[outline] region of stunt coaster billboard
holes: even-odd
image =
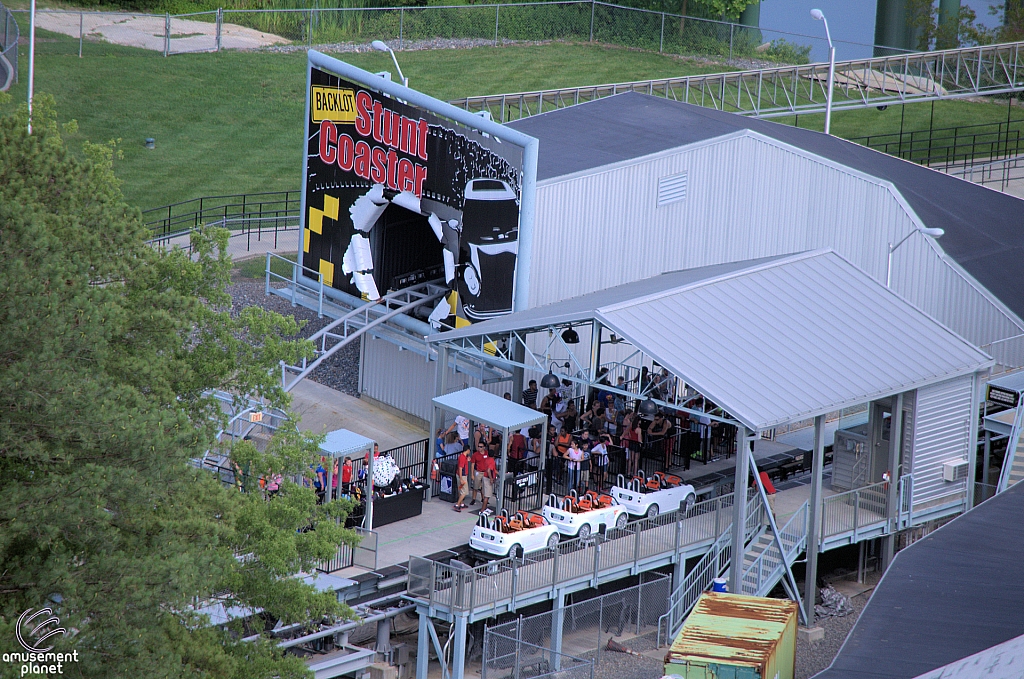
[[[303,274],[311,278],[321,273],[325,285],[371,301],[379,299],[386,291],[441,278],[452,289],[428,315],[434,327],[457,327],[512,311],[516,287],[523,181],[524,148],[458,123],[381,91],[386,80],[366,74],[375,87],[315,67],[311,54],[305,163],[302,256]]]

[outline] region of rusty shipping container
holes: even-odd
[[[677,675],[686,679],[794,679],[798,605],[792,601],[723,593],[707,592],[697,603],[665,657],[665,675]]]

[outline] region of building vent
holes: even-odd
[[[968,460],[955,460],[943,463],[943,480],[947,482],[954,482],[966,479],[968,474]]]
[[[657,203],[658,207],[684,200],[687,193],[687,172],[660,178],[658,184],[658,192]]]

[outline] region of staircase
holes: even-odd
[[[779,531],[784,553],[780,553],[775,537],[770,528],[763,528],[752,533],[748,529],[748,542],[745,550],[741,593],[753,596],[766,596],[785,575],[786,570],[806,548],[808,509],[806,501]],[[728,526],[709,551],[684,578],[670,596],[669,609],[659,620],[658,643],[661,647],[663,629],[665,643],[669,643],[678,633],[690,612],[702,594],[710,588],[715,578],[728,576],[731,565],[730,560],[732,527]]]
[[[1017,409],[1007,443],[1007,451],[997,488],[997,492],[1001,492],[1011,487],[1024,478],[1024,441],[1021,436],[1024,429],[1024,404],[1020,404]]]

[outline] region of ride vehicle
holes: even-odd
[[[618,504],[611,495],[602,494],[589,490],[579,497],[573,489],[567,497],[559,498],[553,494],[549,496],[547,503],[542,509],[543,516],[563,535],[585,538],[596,532],[602,532],[611,527],[621,529],[625,527],[628,520],[628,514],[626,508]]]
[[[645,477],[642,471],[627,482],[622,474],[618,475],[617,483],[611,490],[612,497],[632,515],[651,518],[664,511],[674,511],[687,512],[695,505],[696,495],[694,487],[683,482],[680,477],[657,471],[652,477]]]
[[[511,516],[504,508],[495,516],[480,516],[469,540],[470,547],[477,552],[488,557],[520,557],[527,553],[557,546],[560,540],[558,529],[541,515],[529,512],[517,512]]]

